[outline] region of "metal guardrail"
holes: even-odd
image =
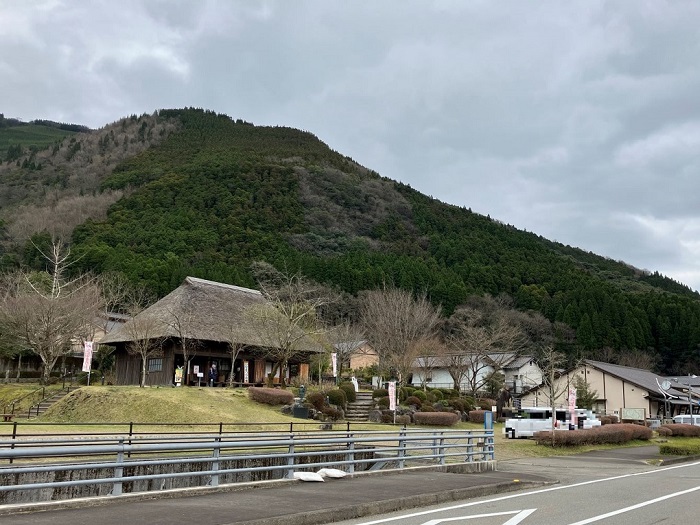
[[[0,485],[0,494],[15,491],[36,491],[84,485],[110,485],[110,495],[122,495],[124,484],[142,481],[164,480],[170,478],[190,478],[189,486],[218,486],[222,476],[230,474],[281,471],[277,477],[292,478],[295,472],[330,466],[353,473],[357,470],[373,470],[390,463],[400,468],[410,465],[443,465],[456,462],[481,462],[495,459],[493,430],[428,430],[403,428],[399,431],[332,432],[320,431],[282,435],[273,433],[158,436],[136,436],[129,445],[127,436],[91,436],[71,439],[63,438],[48,440],[22,439],[0,441],[0,461],[21,462],[0,469],[0,477],[12,477],[16,484]],[[47,472],[54,481],[35,481]]]

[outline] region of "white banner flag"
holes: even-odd
[[[82,368],[82,372],[90,372],[91,368],[91,364],[93,351],[93,341],[84,341],[84,356]]]
[[[332,360],[332,364],[333,376],[336,377],[337,377],[337,353],[332,353],[331,356]]]
[[[396,382],[394,381],[390,381],[388,385],[389,401],[389,409],[395,412],[396,408]]]

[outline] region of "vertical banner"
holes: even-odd
[[[93,341],[84,341],[84,356],[82,368],[82,372],[90,372],[91,368],[91,364],[93,352]]]
[[[331,354],[332,365],[333,377],[337,377],[337,352],[336,354],[335,352]]]
[[[243,382],[245,383],[249,383],[249,361],[245,360],[244,359],[243,366]]]
[[[396,381],[391,381],[388,383],[389,405],[389,409],[395,412],[396,408]]]
[[[569,391],[568,402],[570,414],[571,414],[570,419],[572,425],[577,426],[577,418],[575,410],[576,406],[577,394],[576,389],[570,387]]]

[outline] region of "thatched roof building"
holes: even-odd
[[[183,338],[198,342],[189,369],[184,371],[184,384],[198,383],[197,372],[203,373],[206,379],[211,368],[217,369],[217,383],[224,383],[233,377],[237,383],[252,384],[262,382],[272,366],[264,360],[266,343],[258,329],[252,327],[249,311],[265,305],[266,299],[259,291],[192,277],[187,277],[179,287],[163,298],[102,338],[99,343],[116,347],[117,384],[137,384],[140,358],[127,352],[127,346],[135,340],[146,338],[136,329],[139,323],[149,325],[147,339],[158,339],[163,348],[162,357],[149,359],[149,384],[172,384],[176,368],[186,365],[178,342]],[[303,363],[307,359],[299,358],[290,368],[289,375],[308,375],[308,366]],[[308,355],[322,351],[321,347],[307,339],[299,353]],[[243,345],[244,349],[235,362],[231,362],[231,344]]]

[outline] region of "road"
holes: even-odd
[[[337,522],[343,525],[439,525],[443,524],[514,525],[582,525],[596,523],[608,525],[684,525],[700,522],[700,462],[684,463],[663,467],[648,467],[638,462],[621,460],[609,462],[603,454],[599,457],[551,458],[544,460],[521,460],[513,464],[506,464],[499,467],[519,471],[529,467],[541,472],[546,471],[561,479],[566,483],[545,488],[448,504],[365,519]],[[590,468],[596,463],[600,468]]]

